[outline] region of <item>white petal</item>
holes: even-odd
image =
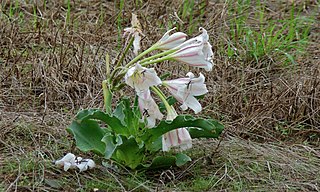
[[[212,63],[206,60],[206,59],[203,52],[202,53],[203,48],[203,44],[199,43],[201,44],[193,44],[185,47],[181,49],[176,52],[171,54],[172,58],[176,60],[180,61],[195,67],[203,68],[208,71],[212,70]]]
[[[213,64],[212,63],[212,59],[213,53],[211,44],[208,42],[209,38],[207,31],[203,28],[199,28],[199,30],[203,33],[198,36],[190,39],[181,44],[177,47],[177,51],[171,54],[172,58],[179,61],[183,62],[195,67],[203,68],[207,71],[211,71],[212,69]]]
[[[85,171],[87,170],[95,167],[95,164],[93,160],[89,159],[82,159],[82,160],[78,162],[81,162],[75,165],[79,168],[80,172]]]
[[[64,171],[66,171],[70,168],[72,168],[72,164],[68,162],[65,162],[64,165]]]
[[[189,92],[191,92],[193,96],[200,96],[205,94],[209,92],[208,91],[205,84],[196,84],[195,82],[195,84],[191,86],[191,91]]]
[[[188,109],[188,105],[187,107],[186,103],[183,103],[180,107],[181,109],[185,111],[186,110]]]
[[[183,109],[181,110],[185,110],[189,107],[195,111],[195,113],[201,112],[202,108],[200,104],[194,96],[198,96],[206,94],[208,91],[205,84],[204,85],[205,79],[205,77],[200,73],[199,77],[195,78],[193,73],[190,72],[186,75],[190,77],[188,78],[182,78],[166,81],[163,82],[163,85],[167,87],[172,95],[183,105],[179,106]]]
[[[162,151],[165,151],[163,152],[169,151],[171,147],[169,147],[169,145],[167,143],[165,139],[165,135],[163,135],[162,138]]]
[[[152,117],[148,116],[150,117],[147,117],[147,127],[150,128],[155,127],[156,119]]]
[[[185,75],[188,76],[190,78],[194,78],[195,77],[193,73],[191,72],[189,72]],[[200,74],[201,74],[201,73],[200,72]]]
[[[134,50],[133,51],[135,55],[138,55],[138,51],[140,50],[140,45],[141,37],[140,37],[138,32],[134,33],[134,39],[133,44]]]
[[[67,162],[71,164],[75,162],[75,160],[76,156],[74,154],[70,153],[66,154],[65,156],[59,160],[55,161],[55,165],[59,165],[61,166],[65,165],[66,161]]]
[[[181,150],[185,150],[191,148],[192,146],[192,139],[187,129],[183,128],[179,128],[181,129],[178,129],[179,138],[181,142],[180,144],[180,148]]]
[[[127,72],[125,76],[125,83],[132,87],[138,92],[142,90],[146,90],[149,89],[150,86],[153,86],[158,85],[162,83],[160,78],[157,75],[154,69],[152,68],[147,68],[143,67],[139,64],[134,65],[136,66],[130,68]]]
[[[169,35],[170,32],[176,29],[174,28],[165,33],[162,38],[158,41],[159,47],[159,49],[165,49],[163,50],[170,49],[174,48],[180,45],[185,41],[187,36],[186,34],[181,32],[177,32],[171,35]]]
[[[163,135],[163,151],[168,150],[170,150],[172,147],[177,146],[178,146],[178,135],[176,130],[173,130],[168,132]]]
[[[151,96],[150,91],[148,88],[147,90],[145,90],[137,92],[138,98],[139,108],[141,113],[144,118],[146,118],[148,123],[147,126],[148,127],[150,128],[155,126],[156,119],[162,120],[161,119],[163,118],[163,114],[160,111],[158,106],[154,100]]]
[[[199,113],[202,109],[201,105],[195,97],[191,96],[187,98],[184,103],[186,105],[190,108],[195,112],[195,114]]]
[[[89,168],[88,167],[86,163],[82,163],[75,165],[79,168],[80,172],[85,171]]]
[[[170,35],[169,35],[171,31],[175,30],[176,28],[175,26],[175,28],[168,30],[162,37],[159,41],[159,42],[163,42],[167,40],[168,39]]]
[[[212,47],[210,44],[210,42],[209,44],[208,42],[204,44],[203,48],[203,52],[205,57],[207,61],[211,61],[212,59],[213,54]]]
[[[94,168],[96,166],[94,161],[90,159],[85,159],[88,161],[87,164],[89,168]]]
[[[207,31],[202,27],[201,28],[200,26],[199,31],[203,33],[200,35],[202,38],[204,42],[208,42],[209,41],[209,37]]]
[[[188,131],[184,128],[179,128],[166,133],[162,136],[162,150],[164,151],[168,151],[173,147],[178,147],[182,150],[184,150],[188,149],[192,147],[192,140]]]
[[[186,40],[186,37],[187,35],[181,32],[178,32],[173,34],[165,41],[161,43],[160,49],[165,49],[163,50],[170,49],[174,48],[178,46]]]

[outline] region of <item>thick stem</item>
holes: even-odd
[[[176,51],[177,50],[171,49],[169,50],[167,50],[163,52],[157,54],[146,58],[140,61],[139,63],[141,64],[147,61],[149,61],[160,57],[163,56],[167,55]]]
[[[124,51],[121,55],[121,58],[120,58],[115,66],[115,68],[119,67],[123,61],[125,55],[126,55],[130,48],[133,43],[134,39],[133,35],[130,39],[130,40],[126,47]]]
[[[133,64],[135,63],[141,58],[145,55],[152,51],[157,49],[157,44],[155,44],[143,52],[141,53],[128,63],[125,67],[128,68]]]
[[[121,73],[116,77],[114,77],[116,73],[119,69],[121,69],[119,66],[113,70],[112,74],[111,74],[109,79],[108,80],[110,84],[114,80],[119,81],[125,74],[130,66],[136,62],[145,55],[152,51],[157,49],[157,44],[155,44],[143,52],[141,53],[132,60],[124,67],[121,68],[123,69],[124,68],[126,69],[121,71],[123,72],[119,72]],[[113,82],[112,85],[116,85],[117,84]]]
[[[151,89],[157,94],[164,104],[167,110],[167,111],[171,110],[171,107],[169,103],[167,102],[166,97],[162,91],[157,87],[156,86],[152,86]]]
[[[128,70],[128,68],[125,68],[123,67],[121,72],[115,77],[111,79],[110,80],[110,81],[113,80],[113,87],[118,85],[115,83],[120,82],[120,81],[125,75]],[[171,58],[171,56],[164,56],[166,57],[162,57],[154,60],[148,61],[147,61],[141,64],[141,66],[145,66],[151,64],[158,63],[166,60],[170,60]]]
[[[145,66],[156,63],[163,62],[163,61],[172,59],[172,57],[167,55],[167,56],[162,57],[154,60],[147,61],[141,64],[141,66]]]
[[[120,66],[123,61],[124,57],[127,53],[133,43],[134,39],[134,37],[131,37],[130,41],[127,45],[124,51],[121,55],[120,59],[117,62],[114,68],[114,69],[111,74],[109,78],[108,77],[108,81],[111,85],[111,82],[113,79],[116,73],[120,68],[121,70]]]
[[[107,85],[109,85],[107,80],[104,80],[102,83],[103,94],[104,98],[104,104],[106,112],[106,113],[111,114],[111,111],[112,107],[111,109],[112,97],[112,93],[109,86]]]

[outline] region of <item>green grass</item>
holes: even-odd
[[[171,23],[171,27],[168,28],[172,28],[174,25],[178,25],[178,29],[183,31],[187,31],[188,32],[186,33],[190,35],[195,33],[202,24],[204,20],[204,15],[206,12],[206,8],[209,4],[205,1],[185,0],[181,3],[179,11],[177,14],[179,22],[173,22]]]
[[[309,40],[308,37],[310,31],[310,27],[314,21],[313,19],[304,17],[300,14],[302,10],[292,5],[289,18],[279,19],[266,18],[266,6],[265,2],[257,1],[256,3],[255,10],[250,9],[253,3],[249,0],[239,0],[234,4],[230,4],[230,8],[228,11],[230,15],[230,25],[231,29],[230,34],[231,39],[228,43],[228,47],[226,54],[230,57],[238,57],[246,61],[254,60],[258,63],[268,58],[277,59],[282,56],[286,57],[287,63],[296,64],[295,57],[304,53]],[[259,22],[256,24],[252,24],[254,20]],[[255,11],[254,14],[249,11]]]

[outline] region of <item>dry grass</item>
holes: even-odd
[[[319,175],[320,115],[320,67],[319,56],[320,26],[319,3],[315,1],[296,1],[295,6],[306,16],[313,16],[316,21],[312,24],[305,53],[296,55],[296,65],[288,65],[285,58],[275,53],[267,54],[258,61],[245,57],[246,49],[230,39],[231,19],[242,15],[230,15],[228,10],[238,5],[233,1],[205,1],[205,7],[197,1],[192,13],[194,20],[189,20],[189,15],[182,20],[179,15],[183,6],[180,1],[163,1],[159,3],[152,1],[134,1],[126,3],[123,10],[119,10],[119,2],[104,2],[92,1],[71,1],[70,18],[67,18],[68,8],[67,3],[62,1],[28,3],[24,2],[0,1],[0,129],[0,166],[5,168],[0,170],[0,190],[17,191],[56,191],[91,190],[95,186],[112,190],[166,190],[198,190],[245,191],[249,190],[294,191],[319,191],[320,179]],[[200,157],[188,168],[157,173],[145,173],[153,176],[147,180],[145,175],[123,171],[117,172],[101,167],[86,176],[75,173],[63,173],[49,163],[71,149],[78,154],[65,130],[73,115],[81,108],[102,107],[101,82],[104,78],[106,52],[114,59],[119,51],[118,27],[128,26],[132,11],[137,13],[146,36],[143,40],[143,47],[149,46],[173,25],[179,26],[180,30],[185,31],[202,26],[208,30],[215,53],[215,67],[213,71],[206,74],[209,93],[204,100],[205,115],[221,120],[226,126],[226,132],[218,151],[215,151],[216,141],[201,141],[201,145],[208,148],[193,155]],[[271,19],[286,19],[290,13],[291,2],[287,1],[266,2],[266,16]],[[174,76],[183,75],[189,67],[165,62],[160,69],[168,69]],[[238,48],[239,57],[227,57],[225,52],[229,43]],[[248,10],[253,28],[259,26],[252,16],[256,12],[255,8]]]

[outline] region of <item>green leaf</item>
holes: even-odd
[[[103,155],[105,151],[105,145],[101,140],[104,136],[104,135],[107,131],[107,130],[100,128],[99,124],[96,121],[92,120],[84,120],[80,123],[77,121],[73,121],[71,125],[67,128],[67,131],[73,135],[76,141],[77,146],[80,150],[85,151],[93,151],[98,154]]]
[[[127,132],[128,130],[129,135],[134,135],[136,134],[138,129],[139,129],[139,120],[140,118],[139,113],[140,113],[137,108],[138,107],[131,107],[130,100],[127,98],[122,98],[118,105],[113,113],[114,117],[115,116],[120,120],[123,125],[127,127]]]
[[[111,134],[112,133],[108,133],[102,138],[102,142],[104,142],[106,147],[105,154],[105,158],[110,159],[118,146],[119,146],[123,143],[122,140],[121,136],[118,135],[117,137]]]
[[[189,161],[191,161],[191,158],[188,156],[182,153],[178,153],[176,156],[176,164],[177,166],[181,166],[185,164]]]
[[[149,129],[146,132],[142,137],[143,140],[146,141],[152,142],[156,141],[159,137],[165,133],[178,128],[192,128],[190,134],[192,138],[203,137],[216,138],[220,135],[223,130],[223,125],[213,120],[208,120],[199,118],[195,118],[191,116],[187,115],[179,115],[172,121],[161,121],[155,128]]]
[[[138,144],[133,137],[132,137],[128,139],[124,137],[122,137],[122,139],[123,143],[117,147],[116,152],[114,158],[132,169],[135,169],[142,161],[145,155],[145,148],[138,145]]]
[[[148,145],[146,145],[147,150],[152,152],[156,152],[162,149],[162,137],[158,137],[155,141],[152,142]]]
[[[224,128],[224,126],[218,122],[214,120],[206,120],[209,121],[213,126],[215,131],[209,130],[211,129],[207,129],[189,128],[188,130],[192,138],[217,138],[222,132]]]
[[[138,169],[146,169],[151,170],[160,169],[164,169],[169,168],[173,166],[181,166],[185,164],[190,161],[191,161],[191,158],[185,154],[179,153],[175,156],[171,156],[173,155],[167,156],[158,156],[154,158],[150,164],[143,164],[139,165]]]
[[[98,109],[86,109],[88,110],[83,110],[78,113],[76,117],[76,121],[80,124],[83,123],[81,122],[89,119],[98,120],[99,120],[107,124],[110,129],[115,132],[115,133],[129,136],[130,134],[127,129],[116,116],[111,116],[105,113]]]
[[[137,168],[142,169],[147,169],[152,170],[159,169],[170,168],[170,167],[175,165],[176,159],[176,157],[172,156],[158,156],[154,158],[150,164],[142,164]]]

